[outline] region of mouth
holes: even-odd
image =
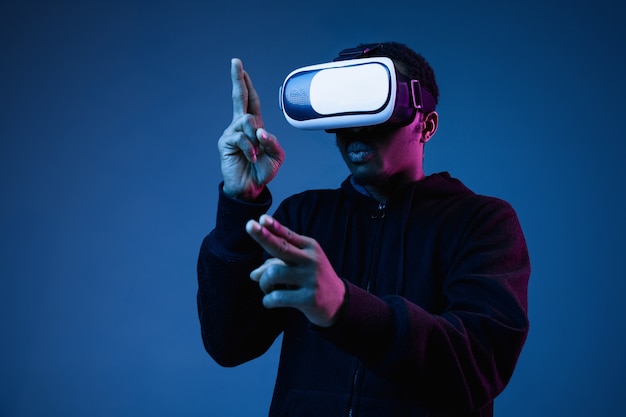
[[[346,156],[350,162],[355,163],[363,163],[368,161],[374,156],[373,148],[361,142],[354,141],[348,144],[345,151]]]

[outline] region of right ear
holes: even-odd
[[[424,122],[424,126],[422,130],[422,142],[426,143],[430,140],[435,133],[438,127],[438,114],[435,110],[425,115]]]

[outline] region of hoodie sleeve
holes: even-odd
[[[206,350],[217,363],[223,366],[235,366],[259,356],[269,348],[281,330],[278,312],[266,309],[262,305],[262,294],[257,284],[250,280],[249,273],[263,262],[263,250],[245,233],[245,225],[249,219],[256,219],[268,210],[271,204],[271,196],[267,188],[256,203],[248,203],[233,199],[224,194],[220,184],[216,224],[215,228],[203,240],[198,257],[197,270],[198,284],[197,303],[202,339]]]
[[[494,199],[476,209],[470,218],[455,250],[450,254],[448,274],[444,281],[442,291],[445,308],[442,314],[435,315],[399,296],[377,297],[352,284],[347,284],[348,291],[342,319],[329,329],[315,328],[336,345],[360,358],[374,372],[397,383],[404,390],[408,390],[423,403],[446,408],[477,409],[491,402],[504,388],[511,376],[528,332],[527,305],[527,287],[530,271],[530,264],[525,240],[515,213],[508,203]]]

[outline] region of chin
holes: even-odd
[[[357,172],[353,171],[352,174],[355,182],[360,185],[365,186],[379,186],[383,185],[388,182],[387,178],[386,178],[379,173],[375,172],[358,172],[358,169]]]

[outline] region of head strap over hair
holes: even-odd
[[[332,61],[338,61],[368,57],[370,53],[371,53],[384,47],[383,43],[370,43],[372,44],[367,44],[360,47],[346,48],[339,52],[339,56]]]

